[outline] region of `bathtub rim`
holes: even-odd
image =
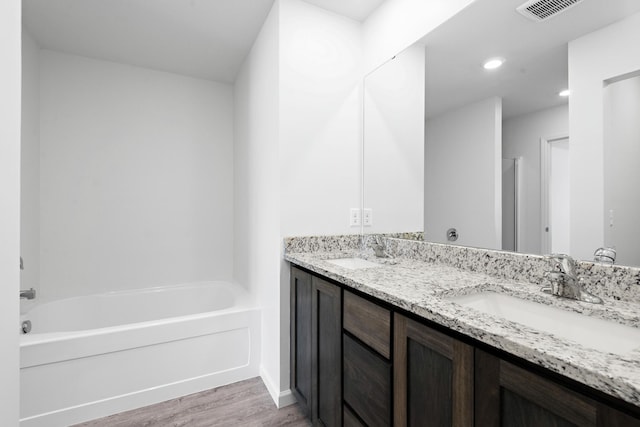
[[[226,330],[246,327],[246,316],[262,310],[242,287],[226,282],[215,282],[234,288],[234,294],[239,296],[234,305],[225,309],[113,326],[85,330],[24,334],[20,334],[20,369],[111,352],[124,350],[221,332]],[[198,282],[200,285],[213,282]],[[224,318],[225,322],[219,322],[219,318]],[[172,285],[171,288],[182,285]]]

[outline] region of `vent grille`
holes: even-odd
[[[583,1],[584,0],[530,0],[517,8],[517,11],[528,18],[538,22],[548,19],[555,15],[572,7]]]

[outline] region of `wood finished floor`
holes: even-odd
[[[174,427],[183,426],[193,427],[226,426],[288,426],[295,427],[312,425],[302,413],[298,404],[288,406],[281,409],[277,409],[266,388],[259,377],[156,404],[76,425],[84,427],[117,427],[170,426]]]

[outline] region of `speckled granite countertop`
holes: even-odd
[[[604,305],[597,305],[559,298],[540,292],[540,284],[505,278],[467,270],[454,266],[405,257],[398,257],[391,261],[396,263],[369,268],[349,269],[330,263],[327,259],[364,256],[360,251],[342,245],[335,250],[324,251],[324,247],[316,248],[322,251],[285,251],[285,260],[353,288],[494,347],[505,351],[640,407],[640,341],[634,350],[623,356],[591,349],[574,342],[454,303],[446,298],[486,290],[495,291],[636,327],[640,327],[640,303],[606,297]]]

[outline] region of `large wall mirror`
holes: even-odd
[[[363,225],[364,233],[388,233],[423,232],[427,241],[538,254],[561,252],[589,260],[599,246],[614,246],[618,251],[618,264],[640,265],[640,203],[628,195],[637,193],[640,175],[622,171],[624,159],[638,159],[640,135],[616,110],[624,110],[634,118],[628,107],[640,103],[638,43],[640,39],[640,3],[634,0],[584,1],[548,19],[537,22],[515,11],[520,1],[478,0],[364,78],[364,143],[363,206],[372,223]],[[491,70],[483,67],[487,59],[502,59],[502,66]],[[603,55],[618,65],[595,66]],[[571,96],[559,96],[564,89],[571,89]]]

